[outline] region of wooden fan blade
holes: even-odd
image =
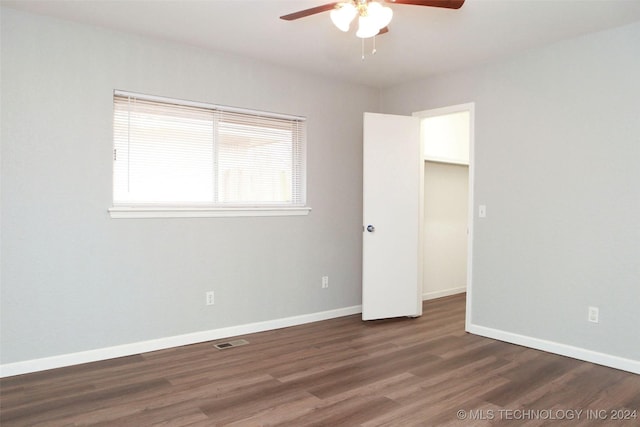
[[[425,6],[445,8],[455,9],[459,9],[463,5],[465,0],[384,0],[388,3],[403,4],[410,5]]]
[[[377,35],[381,35],[389,32],[389,28],[390,27],[386,26],[382,28]]]
[[[281,19],[290,21],[298,19],[309,16],[315,14],[327,11],[334,9],[338,2],[335,2],[303,10],[282,16],[279,18]]]

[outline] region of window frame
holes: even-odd
[[[291,216],[308,215],[311,209],[307,204],[306,195],[307,141],[305,129],[299,145],[301,153],[299,178],[301,182],[299,190],[301,194],[302,203],[280,204],[268,203],[251,205],[235,204],[227,206],[204,205],[200,204],[140,203],[115,203],[114,196],[115,160],[113,158],[112,179],[111,206],[108,211],[111,218],[190,218],[215,217],[279,216]],[[165,97],[118,90],[113,90],[112,100],[115,110],[115,97],[133,97],[147,101],[218,110],[225,112],[244,114],[262,117],[306,122],[306,117],[261,111]],[[112,128],[112,148],[115,154],[115,128]]]

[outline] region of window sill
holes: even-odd
[[[115,219],[126,218],[192,218],[215,217],[243,217],[266,216],[297,216],[308,215],[311,210],[311,207],[277,207],[269,208],[265,207],[229,208],[189,208],[167,207],[113,207],[108,209],[110,216]]]

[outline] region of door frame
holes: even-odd
[[[472,324],[471,320],[472,316],[472,282],[474,219],[475,208],[474,205],[474,197],[475,189],[474,185],[475,155],[475,102],[466,103],[415,112],[411,115],[421,118],[420,119],[439,116],[461,112],[469,112],[469,154],[468,177],[468,185],[467,250],[467,278],[466,301],[465,329],[468,333]],[[424,141],[421,141],[422,153],[422,159],[424,162]]]

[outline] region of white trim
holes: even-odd
[[[423,301],[435,299],[444,297],[458,294],[466,292],[466,286],[457,288],[452,288],[444,290],[429,292],[422,294],[422,299]]]
[[[419,205],[419,212],[417,220],[418,224],[418,278],[417,301],[417,308],[416,312],[421,316],[423,313],[423,306],[421,298],[424,288],[425,231],[425,190],[424,186],[425,178],[425,164],[423,160],[425,149],[425,142],[421,130],[422,124],[419,124],[419,142],[420,156],[418,160],[419,178],[419,191],[418,195]]]
[[[447,164],[464,165],[469,165],[469,161],[463,161],[456,159],[442,157],[428,156],[424,156],[424,161],[427,162],[443,163]]]
[[[468,111],[472,112],[474,108],[475,104],[474,102],[467,103],[454,105],[432,109],[415,112],[412,115],[422,118],[432,117],[445,115],[452,114],[460,112]]]
[[[244,208],[197,208],[187,207],[183,208],[175,207],[113,207],[108,209],[110,216],[115,219],[126,218],[187,218],[210,217],[238,217],[261,216],[295,216],[308,215],[311,210],[311,207],[302,207]]]
[[[485,337],[544,351],[593,363],[638,374],[640,374],[640,361],[620,357],[555,342],[522,335],[501,330],[481,326],[473,324],[468,324],[466,330],[471,333]]]
[[[466,326],[471,325],[472,321],[472,297],[473,247],[474,233],[475,211],[475,117],[475,103],[462,104],[468,109],[470,123],[469,140],[469,154],[468,177],[468,219],[467,242],[467,275],[466,298],[466,309],[465,322]]]
[[[148,352],[237,336],[299,325],[361,313],[362,305],[348,307],[284,318],[199,332],[104,348],[37,359],[0,365],[0,378],[74,365],[133,355]]]
[[[133,355],[142,353],[226,338],[309,323],[361,313],[363,307],[359,305],[321,312],[206,331],[93,350],[0,365],[0,378],[74,365]],[[634,373],[640,374],[640,361],[633,360],[545,340],[472,324],[468,324],[466,331],[481,336],[553,353]]]

